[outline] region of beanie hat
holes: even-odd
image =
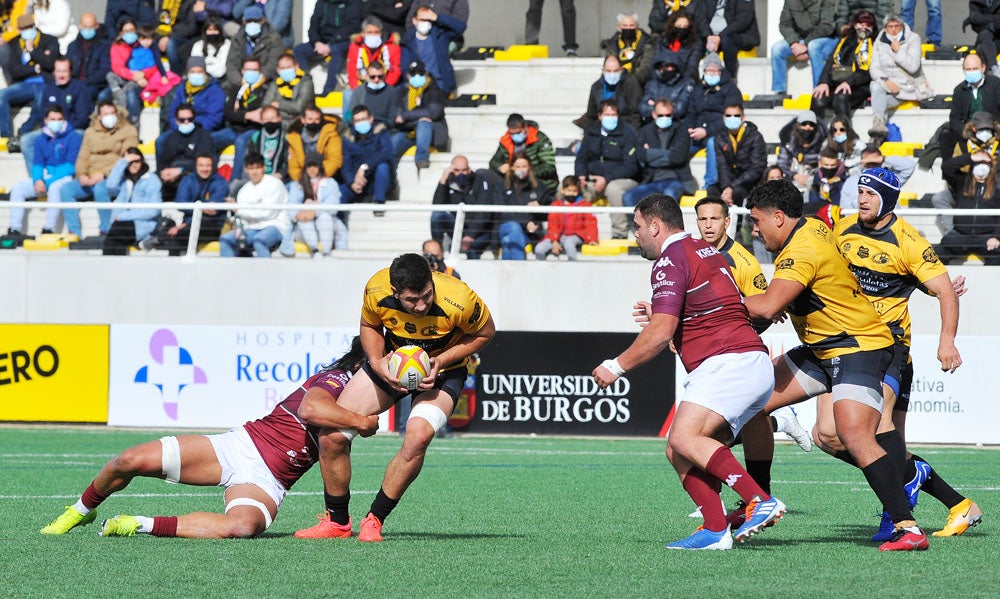
[[[870,189],[880,197],[882,204],[878,214],[878,219],[895,210],[900,190],[900,183],[897,176],[891,171],[881,167],[865,170],[859,178],[858,187],[864,187]]]

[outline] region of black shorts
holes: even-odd
[[[463,388],[468,372],[466,367],[458,367],[438,373],[433,388],[441,390],[448,394],[455,404]],[[392,387],[372,370],[369,362],[367,359],[362,362],[361,367],[377,387],[393,398],[394,403],[407,396],[412,395],[409,391],[398,391]]]
[[[900,389],[893,410],[903,412],[908,412],[908,410],[914,373],[912,359],[909,359],[902,368],[900,384]]]
[[[849,399],[867,405],[880,412],[883,406],[882,385],[885,374],[894,356],[891,346],[877,350],[861,351],[823,360],[818,358],[808,346],[799,346],[787,352],[784,357],[796,380],[810,397],[827,392],[832,392],[834,402],[844,399]]]
[[[900,398],[903,387],[904,372],[906,365],[910,363],[910,348],[907,346],[897,341],[892,347],[893,356],[884,376],[884,383],[892,389],[897,398]],[[911,370],[911,382],[912,380],[912,368]]]

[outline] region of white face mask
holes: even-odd
[[[977,178],[981,178],[985,179],[989,174],[990,170],[990,166],[987,164],[979,163],[972,167],[972,175]]]
[[[976,138],[981,142],[986,142],[993,138],[993,131],[986,129],[982,129],[984,130],[979,130],[975,132]]]
[[[422,35],[426,35],[429,34],[432,28],[432,23],[429,21],[419,21],[416,26],[416,31]]]
[[[102,124],[106,129],[110,129],[114,128],[117,124],[118,120],[117,115],[113,114],[109,114],[107,115],[103,115],[100,120]]]

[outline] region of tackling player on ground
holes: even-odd
[[[895,341],[893,362],[882,385],[886,401],[878,431],[879,436],[898,435],[900,466],[911,507],[916,504],[918,489],[922,489],[950,509],[946,526],[932,535],[941,537],[959,535],[982,520],[982,512],[979,506],[953,489],[924,459],[905,451],[905,423],[913,375],[913,365],[910,355],[911,331],[908,301],[915,288],[920,287],[938,299],[940,306],[941,326],[937,355],[943,372],[954,372],[961,364],[961,356],[955,344],[959,315],[959,300],[946,268],[939,260],[930,243],[912,226],[894,213],[899,193],[900,184],[895,174],[883,168],[875,168],[864,172],[860,177],[858,187],[858,213],[840,220],[834,228],[836,242],[869,301],[892,331]],[[851,463],[850,455],[845,452],[834,431],[817,422],[817,440],[824,451]],[[880,530],[871,540],[879,542],[889,540],[893,532],[892,520],[885,512]],[[829,408],[820,397],[819,413],[824,414]]]
[[[188,435],[164,438],[129,448],[108,462],[74,505],[39,532],[43,534],[65,534],[75,527],[91,523],[96,519],[98,506],[114,493],[123,490],[136,476],[162,478],[171,483],[225,487],[225,514],[197,512],[179,516],[158,516],[152,517],[121,515],[105,520],[99,532],[102,536],[130,536],[147,533],[155,536],[197,538],[221,538],[252,537],[262,533],[270,526],[287,491],[318,459],[317,435],[320,427],[357,427],[365,437],[374,434],[378,427],[378,416],[363,416],[340,407],[336,400],[365,356],[359,339],[355,337],[350,351],[334,363],[312,376],[265,417],[219,435]],[[301,403],[320,397],[322,408],[313,411],[307,420],[296,415]]]
[[[627,372],[645,363],[673,343],[687,371],[684,400],[679,403],[668,437],[667,456],[680,477],[683,487],[703,513],[704,525],[689,537],[667,545],[673,549],[730,549],[734,543],[719,494],[723,481],[747,502],[746,521],[733,534],[742,543],[783,515],[785,504],[763,491],[732,454],[728,446],[748,420],[760,411],[773,390],[773,372],[765,346],[752,328],[741,295],[721,254],[712,246],[685,233],[682,212],[674,199],[657,193],[643,198],[636,206],[634,219],[637,242],[644,258],[655,261],[651,274],[652,300],[644,306],[649,320],[631,346],[617,358],[606,360],[592,371],[598,386],[605,388]]]
[[[895,529],[892,539],[879,547],[883,551],[928,549],[927,539],[913,517],[904,492],[901,473],[875,438],[883,404],[882,379],[892,359],[893,338],[890,331],[858,289],[858,284],[833,243],[833,234],[820,219],[803,218],[803,196],[789,180],[766,181],[753,190],[749,199],[750,216],[768,251],[777,252],[774,276],[766,293],[745,299],[752,317],[772,318],[786,309],[803,344],[774,359],[775,391],[764,410],[768,411],[831,391],[836,432],[893,521]],[[751,472],[758,481],[770,479],[770,461],[773,457],[773,435],[765,418],[759,416],[745,427],[743,438],[746,457],[767,466]]]
[[[421,471],[428,446],[451,414],[466,379],[468,358],[486,346],[495,334],[495,326],[487,306],[467,284],[447,274],[433,272],[424,256],[410,253],[397,257],[389,267],[378,272],[367,282],[364,289],[360,335],[367,359],[339,398],[338,404],[349,410],[368,415],[386,411],[407,395],[411,395],[412,406],[401,448],[387,467],[381,487],[360,527],[358,541],[382,541],[383,522]],[[324,481],[326,512],[315,526],[298,531],[295,536],[301,538],[349,538],[352,533],[350,514],[351,443],[357,432],[349,427],[334,426],[322,429],[320,440],[320,463]],[[388,371],[387,353],[404,345],[418,345],[430,354],[431,370],[413,394],[401,387]],[[313,406],[312,401],[304,401],[300,411],[310,411]]]

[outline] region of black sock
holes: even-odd
[[[888,456],[884,456],[861,469],[867,481],[892,519],[894,523],[913,519],[903,487],[900,473]]]
[[[347,524],[350,520],[349,510],[350,494],[339,496],[330,495],[324,491],[324,496],[325,504],[330,520],[335,523],[343,525]]]
[[[386,518],[396,506],[399,500],[390,498],[385,494],[384,490],[381,487],[371,506],[370,512],[381,522],[384,522]]]
[[[858,468],[859,466],[857,462],[851,454],[846,450],[839,450],[833,454],[833,457],[842,461],[854,467]]]
[[[892,463],[901,474],[904,470],[907,459],[905,443],[896,429],[887,432],[876,434],[876,441],[887,453]]]
[[[772,460],[749,460],[748,458],[745,462],[747,471],[758,485],[769,495],[771,494],[771,470]]]
[[[914,454],[911,454],[911,459],[926,462],[930,468],[930,472],[928,478],[920,489],[933,497],[950,509],[962,502],[965,498],[945,481],[940,476],[926,460]],[[916,471],[914,466],[913,471],[906,480],[911,480]]]

